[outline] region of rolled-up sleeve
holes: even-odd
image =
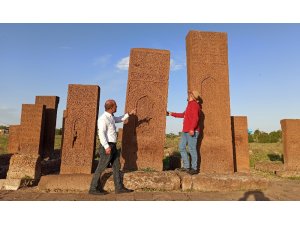
[[[127,113],[119,117],[115,117],[114,115],[115,124],[116,123],[124,122],[128,117],[129,119],[129,114]]]
[[[102,145],[106,150],[109,146],[106,134],[107,132],[107,125],[103,119],[99,119],[98,122],[98,133],[101,145]]]

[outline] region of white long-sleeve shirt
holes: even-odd
[[[101,145],[106,149],[109,147],[108,141],[109,142],[117,143],[117,135],[115,123],[117,123],[124,122],[129,116],[127,112],[125,115],[118,117],[116,117],[109,113],[105,111],[99,118],[98,121],[98,133]]]

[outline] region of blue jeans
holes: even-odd
[[[196,132],[195,131],[194,136],[190,136],[189,133],[185,132],[182,132],[181,136],[181,140],[179,144],[179,148],[180,152],[183,162],[183,167],[189,170],[190,166],[188,155],[186,150],[186,146],[188,143],[189,150],[191,157],[191,168],[195,170],[197,170],[198,157],[197,150],[197,144],[199,133],[200,132]]]

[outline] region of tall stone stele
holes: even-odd
[[[43,158],[51,157],[54,152],[55,134],[56,124],[57,114],[57,110],[59,102],[59,97],[57,96],[36,96],[35,103],[45,105],[45,123],[44,127],[43,148],[43,155],[40,156]]]
[[[284,151],[283,150],[284,156],[284,170],[287,171],[297,171],[299,175],[300,169],[300,134],[300,119],[284,119],[280,121],[282,130],[283,147]]]
[[[201,130],[198,151],[201,156],[201,162],[200,171],[203,173],[234,173],[232,137],[231,128],[229,84],[228,59],[227,34],[219,32],[190,31],[186,38],[187,62],[188,90],[198,90],[202,98],[202,112],[200,116],[200,126]]]
[[[99,105],[100,87],[96,85],[88,85],[70,84],[68,89],[67,108],[65,113],[64,111],[64,133],[63,138],[61,170],[60,171],[61,174],[91,174],[92,170],[92,165],[95,148],[95,139]]]
[[[170,67],[170,52],[165,50],[133,48],[130,53],[130,58],[125,111],[128,112],[136,107],[136,116],[130,116],[128,123],[124,125],[123,129],[122,146],[122,162],[124,170],[150,169],[160,171],[163,169],[163,154],[165,138],[166,118],[169,73]]]

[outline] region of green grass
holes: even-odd
[[[283,162],[283,147],[282,143],[249,143],[249,149],[250,163],[250,167],[254,168],[255,163],[260,162],[264,162],[279,161]]]
[[[7,135],[4,135],[0,136],[0,154],[4,154],[7,153],[8,135],[7,137]]]
[[[55,140],[54,149],[61,149],[61,145],[62,135],[55,135]]]

